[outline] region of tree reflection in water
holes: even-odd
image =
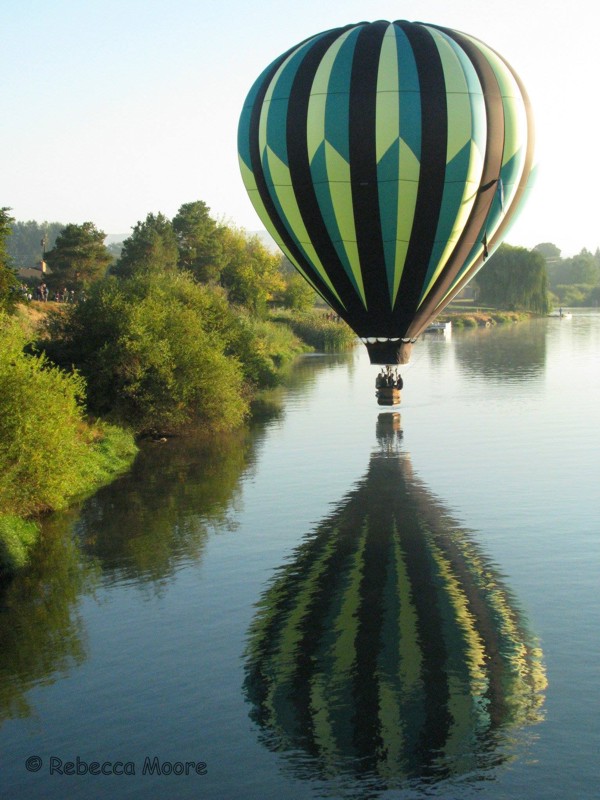
[[[49,685],[86,659],[86,638],[84,626],[79,613],[79,606],[83,596],[94,591],[99,579],[99,568],[95,560],[83,558],[77,543],[73,537],[65,533],[77,513],[73,511],[51,517],[44,522],[43,535],[35,549],[30,567],[12,580],[6,581],[0,591],[0,723],[7,719],[30,716],[31,710],[26,693],[37,684]]]
[[[78,612],[83,598],[100,586],[126,582],[159,594],[182,562],[199,561],[211,529],[231,526],[231,513],[243,475],[252,468],[260,432],[243,428],[230,435],[208,438],[191,435],[171,443],[145,444],[130,472],[85,501],[81,507],[47,517],[42,524],[42,536],[32,555],[31,565],[0,587],[0,720],[30,716],[32,711],[26,695],[34,686],[50,684],[83,663],[87,657],[85,625]]]
[[[507,382],[519,382],[542,378],[546,362],[546,319],[533,319],[515,324],[503,324],[486,329],[464,332],[455,338],[460,345],[455,348],[457,362],[463,372],[472,375],[480,375],[503,384]]]
[[[286,753],[295,773],[307,777],[360,779],[363,798],[370,792],[411,782],[428,783],[456,776],[480,777],[507,758],[507,747],[518,729],[540,721],[546,681],[541,652],[508,588],[481,551],[471,533],[461,528],[413,473],[409,458],[401,446],[400,414],[380,414],[377,427],[378,448],[372,454],[366,475],[299,547],[262,597],[248,638],[245,689],[253,720],[260,726],[262,739],[269,748]]]
[[[82,509],[76,529],[86,551],[100,560],[104,583],[131,582],[159,591],[162,584],[171,580],[182,563],[199,561],[210,532],[216,528],[231,528],[234,524],[233,515],[242,477],[252,468],[259,434],[252,435],[246,427],[229,434],[212,437],[189,436],[163,443],[144,443],[129,475],[101,489]]]

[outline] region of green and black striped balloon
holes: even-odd
[[[300,272],[366,343],[373,363],[404,363],[409,359],[411,343],[480,268],[485,258],[498,246],[523,197],[533,164],[533,122],[529,101],[520,79],[503,58],[476,38],[442,27],[420,23],[379,21],[346,26],[315,35],[278,57],[257,79],[246,100],[239,124],[238,147],[242,176],[253,205],[274,239]]]
[[[372,456],[366,475],[293,554],[262,598],[248,638],[245,691],[268,747],[290,754],[292,761],[315,778],[342,774],[360,776],[385,788],[416,778],[434,781],[460,775],[480,773],[502,762],[515,731],[540,720],[546,679],[540,650],[509,590],[469,533],[460,527],[412,472],[409,457],[396,449],[399,432],[381,430],[398,416],[381,415],[379,451]]]

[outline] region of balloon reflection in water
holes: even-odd
[[[248,638],[245,691],[266,744],[273,749],[288,752],[300,774],[327,777],[348,774],[385,787],[407,780],[434,781],[490,768],[504,761],[512,730],[540,721],[546,680],[541,653],[511,595],[468,532],[457,525],[422,483],[413,476],[408,456],[401,449],[400,414],[380,414],[377,429],[379,448],[372,455],[366,475],[298,549],[262,598]]]

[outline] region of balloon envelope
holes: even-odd
[[[409,358],[411,343],[481,267],[486,257],[498,246],[524,194],[533,163],[533,124],[529,101],[520,80],[508,63],[488,46],[466,34],[429,24],[382,21],[350,25],[318,34],[291,48],[263,71],[248,94],[239,123],[238,146],[242,177],[252,202],[267,229],[297,269],[366,343],[373,363],[405,363]]]

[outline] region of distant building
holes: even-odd
[[[40,261],[34,268],[24,267],[20,267],[15,269],[17,277],[20,281],[29,282],[41,281],[43,278],[51,273],[45,261]]]

